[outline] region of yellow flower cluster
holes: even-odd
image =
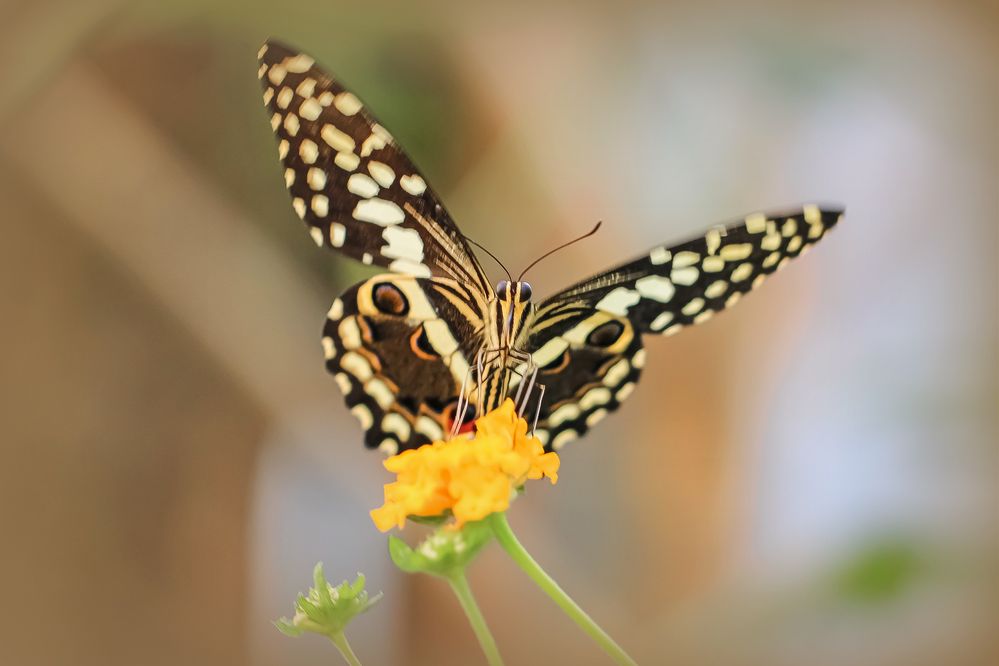
[[[513,401],[508,399],[499,407],[476,421],[476,431],[473,438],[459,437],[445,441],[437,441],[414,450],[408,450],[385,460],[384,465],[387,470],[397,475],[397,480],[384,486],[384,505],[370,512],[377,529],[384,532],[394,527],[403,527],[408,516],[437,516],[450,508],[458,528],[466,522],[480,520],[493,513],[507,510],[513,493],[527,480],[547,477],[555,484],[560,461],[555,452],[545,453],[539,439],[527,436],[527,422],[516,414]]]

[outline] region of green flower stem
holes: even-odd
[[[488,518],[495,536],[502,547],[521,569],[578,625],[619,665],[636,666],[636,662],[591,618],[581,609],[539,565],[525,549],[513,533],[504,512],[496,512]]]
[[[329,638],[338,649],[345,660],[351,666],[361,666],[361,663],[353,651],[347,640],[346,635],[342,632],[328,634]]]
[[[503,666],[503,662],[494,639],[474,598],[462,567],[446,577],[459,601],[470,623],[490,666]]]

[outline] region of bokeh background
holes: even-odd
[[[511,522],[537,558],[641,663],[703,665],[990,665],[999,663],[999,448],[997,366],[999,159],[999,8],[992,2],[617,2],[595,3],[123,2],[115,0],[8,0],[0,5],[0,253],[3,443],[0,471],[0,664],[336,664],[333,648],[315,636],[287,640],[270,625],[308,584],[317,559],[336,580],[364,571],[385,602],[350,627],[354,645],[365,664],[476,664],[482,657],[447,586],[395,572],[366,512],[379,504],[386,476],[324,370],[318,336],[328,304],[365,270],[316,248],[289,206],[256,79],[256,48],[270,35],[308,50],[366,100],[431,179],[466,232],[515,267],[603,220],[601,235],[541,264],[531,278],[541,295],[668,239],[678,240],[752,211],[817,200],[847,204],[848,218],[829,238],[732,311],[674,338],[650,340],[643,384],[622,410],[565,450],[560,484],[532,489],[511,511]],[[606,658],[494,548],[473,566],[472,582],[509,664],[602,664]]]

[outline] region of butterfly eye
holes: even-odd
[[[531,285],[526,282],[520,282],[520,295],[522,301],[528,301],[531,299],[533,291]]]
[[[618,340],[624,331],[623,323],[613,320],[603,323],[590,332],[586,339],[586,343],[591,346],[600,347],[610,347]]]
[[[399,288],[391,283],[383,282],[374,286],[373,291],[373,301],[376,308],[381,312],[398,316],[405,315],[408,311],[408,302],[405,296]]]
[[[497,285],[496,292],[499,299],[504,300],[508,299],[509,293],[510,282],[505,280],[501,280]]]

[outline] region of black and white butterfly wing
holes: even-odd
[[[285,168],[285,180],[295,212],[308,224],[310,233],[318,245],[333,248],[364,263],[381,266],[398,273],[420,277],[441,277],[472,284],[482,295],[489,293],[490,285],[468,244],[429,185],[386,129],[366,111],[359,99],[319,67],[311,57],[271,40],[260,49],[258,74],[263,87],[263,96],[278,142],[279,156]]]
[[[539,368],[538,381],[546,386],[538,428],[538,435],[553,449],[583,434],[630,395],[645,360],[641,334],[672,335],[687,326],[705,321],[714,314],[730,306],[820,239],[839,221],[843,211],[810,205],[790,214],[752,214],[734,225],[714,227],[700,237],[672,246],[657,246],[643,256],[588,279],[541,302],[526,346]]]
[[[354,285],[332,303],[324,329],[323,346],[327,365],[365,431],[365,445],[391,453],[439,438],[449,430],[469,361],[481,343],[484,307],[493,290],[465,239],[429,185],[384,127],[365,111],[359,99],[316,65],[311,57],[271,41],[259,51],[261,82],[294,210],[305,221],[316,243],[393,272]]]

